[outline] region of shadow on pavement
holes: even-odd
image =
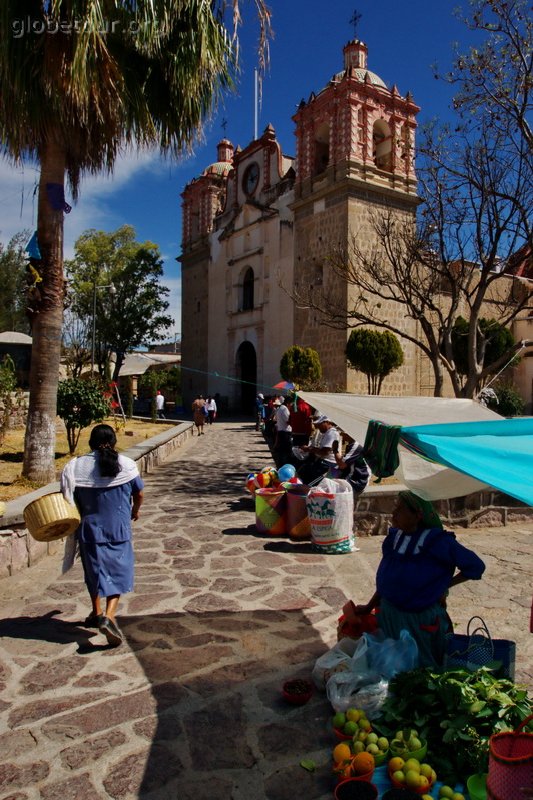
[[[315,773],[308,773],[299,766],[301,759],[310,757],[332,744],[329,723],[331,709],[324,695],[316,692],[306,706],[289,706],[280,694],[283,681],[295,677],[309,677],[316,658],[327,649],[302,610],[223,611],[213,612],[150,614],[140,617],[120,617],[120,623],[125,636],[118,663],[111,653],[99,653],[93,665],[107,681],[99,686],[107,692],[104,697],[51,717],[42,724],[42,735],[69,746],[73,739],[83,739],[89,748],[93,742],[118,738],[123,725],[131,727],[137,747],[118,759],[108,758],[101,780],[109,798],[124,798],[198,800],[250,797],[254,799],[291,800],[296,796],[312,800],[332,792],[331,764],[318,764]],[[73,637],[91,635],[72,625],[24,619],[3,621],[12,636],[25,629],[27,636],[72,642]],[[113,670],[130,671],[133,689],[125,694],[113,690]],[[71,681],[83,670],[87,659],[79,659],[68,665]],[[150,686],[139,681],[132,661],[137,660]]]

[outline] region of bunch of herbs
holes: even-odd
[[[429,761],[437,772],[439,779],[452,785],[454,781],[465,781],[468,776],[477,772],[488,772],[488,739],[493,734],[514,729],[533,711],[533,704],[526,691],[509,680],[497,678],[485,667],[473,672],[462,670],[438,672],[423,668],[396,675],[390,682],[388,696],[383,706],[378,724],[380,731],[387,736],[393,736],[396,730],[409,727],[416,728],[422,738],[427,740]],[[533,730],[531,722],[525,729]]]

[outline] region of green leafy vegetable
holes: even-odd
[[[467,776],[476,772],[488,772],[488,739],[492,734],[507,730],[513,730],[533,711],[533,704],[526,691],[509,680],[496,678],[486,667],[474,672],[462,670],[434,672],[426,668],[397,674],[389,683],[389,694],[384,704],[378,724],[380,731],[386,736],[392,736],[398,728],[415,727],[428,744],[428,759],[437,772],[439,779],[451,784],[455,781],[464,781]],[[531,723],[525,730],[533,730]]]
[[[315,770],[316,766],[315,762],[309,759],[305,759],[300,762],[300,766],[307,770],[307,771],[312,772]]]

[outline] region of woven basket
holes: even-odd
[[[52,493],[41,497],[26,506],[23,513],[26,525],[32,537],[39,541],[47,542],[63,538],[73,533],[80,524],[80,515],[77,508],[66,501],[61,493]]]
[[[503,732],[491,736],[489,740],[489,764],[487,782],[487,798],[494,800],[524,800],[523,788],[533,789],[533,734],[519,730],[533,720],[533,714],[528,717],[513,731]]]

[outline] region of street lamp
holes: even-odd
[[[117,291],[113,283],[105,285],[97,285],[95,281],[93,284],[93,304],[92,327],[92,339],[91,362],[91,377],[94,373],[95,351],[96,321],[96,306],[97,290],[102,289],[109,289],[109,295],[114,296],[117,292]]]

